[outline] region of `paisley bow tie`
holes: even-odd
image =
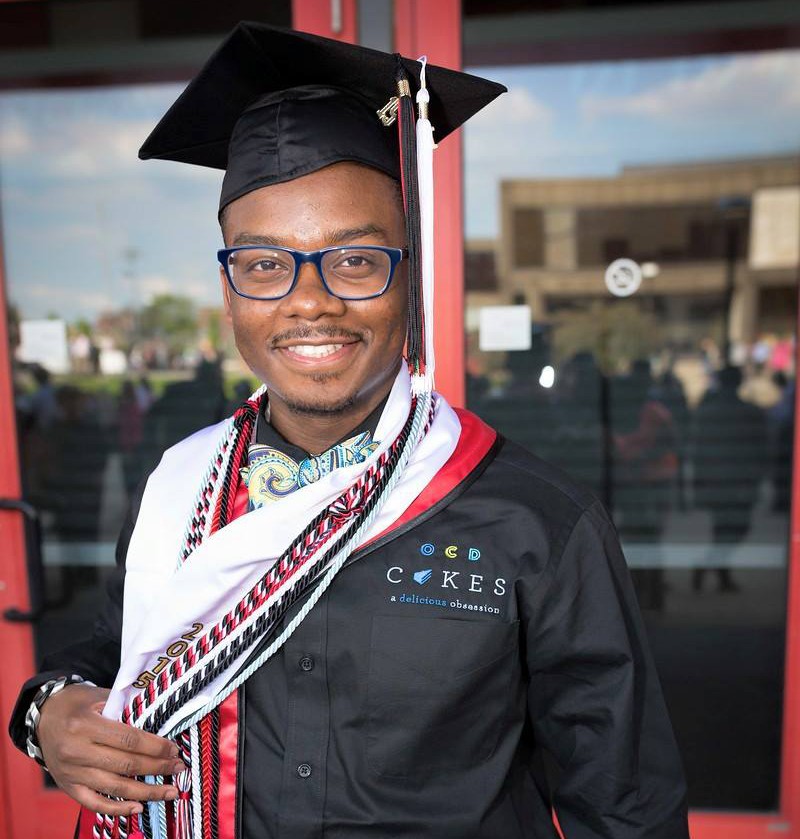
[[[248,452],[248,465],[240,471],[249,493],[249,509],[256,509],[278,500],[300,488],[316,481],[338,468],[363,462],[378,448],[379,442],[373,442],[370,432],[364,432],[340,443],[319,455],[303,459],[299,463],[273,447],[256,443],[250,445]]]

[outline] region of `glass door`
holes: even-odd
[[[785,735],[786,641],[800,244],[800,122],[793,82],[800,70],[800,50],[790,49],[562,63],[482,64],[475,71],[508,85],[509,91],[465,128],[466,381],[468,406],[506,434],[593,488],[613,513],[629,562],[687,771],[696,836],[765,836],[774,831],[800,831],[787,817],[767,815],[790,811],[785,773],[799,746]],[[484,38],[474,55],[487,55],[486,31],[510,38],[500,15],[479,37],[477,20],[465,19],[465,37]],[[729,814],[723,821],[705,818],[713,810]]]

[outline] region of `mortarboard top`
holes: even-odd
[[[396,94],[397,55],[254,22],[242,22],[234,29],[159,122],[138,152],[141,159],[165,159],[226,170],[219,208],[259,187],[300,177],[332,163],[346,160],[363,162],[399,179],[398,127],[382,125],[376,113]],[[430,98],[429,114],[437,143],[504,91],[503,85],[464,73],[428,64],[426,74]],[[414,89],[419,83],[421,63],[404,57],[402,63]]]

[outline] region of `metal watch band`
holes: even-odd
[[[89,686],[96,686],[76,673],[68,676],[64,676],[48,681],[41,685],[29,707],[25,717],[25,724],[27,732],[26,749],[29,756],[35,760],[46,770],[47,769],[38,740],[37,731],[42,707],[47,700],[68,686],[76,684],[85,684]]]

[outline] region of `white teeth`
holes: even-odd
[[[296,345],[288,348],[290,352],[306,357],[317,358],[325,357],[339,351],[343,346],[343,344],[333,344],[329,345],[316,346],[312,345]]]

